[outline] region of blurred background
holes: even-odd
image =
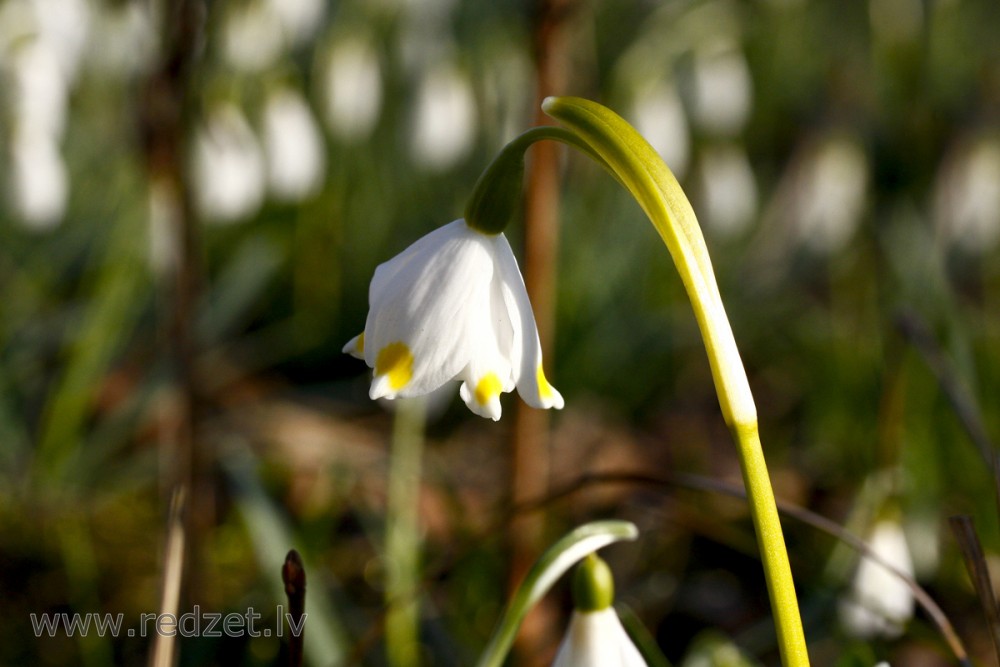
[[[145,664],[155,644],[150,637],[34,637],[30,613],[123,613],[125,628],[137,629],[140,614],[162,610],[169,590],[168,510],[175,487],[188,489],[175,519],[186,539],[180,611],[262,612],[264,627],[276,627],[284,553],[295,546],[307,562],[307,665],[400,665],[386,650],[387,504],[393,412],[367,399],[370,371],[340,350],[365,325],[368,281],[376,266],[437,226],[459,217],[475,180],[504,143],[537,122],[537,102],[546,94],[572,94],[601,101],[635,124],[675,171],[699,215],[760,413],[762,437],[777,496],[865,536],[886,516],[905,535],[915,576],[941,605],[976,663],[995,665],[990,633],[946,518],[971,515],[991,566],[1000,567],[994,447],[1000,416],[1000,7],[991,0],[497,0],[178,0],[0,0],[0,665]],[[684,472],[741,488],[740,473],[689,304],[665,248],[628,194],[589,160],[561,149],[528,165],[534,200],[558,204],[558,235],[548,235],[529,280],[547,347],[546,374],[566,398],[566,409],[523,425],[517,397],[507,395],[499,424],[472,416],[451,391],[431,401],[418,481],[417,532],[407,544],[416,565],[419,636],[408,664],[472,665],[498,618],[519,562],[584,520],[629,518],[643,531],[638,542],[608,549],[621,601],[674,665],[777,664],[776,644],[751,525],[743,501],[671,477]],[[925,612],[896,630],[851,621],[844,611],[858,557],[844,542],[792,517],[784,524],[814,665],[949,665],[958,661]],[[178,665],[285,665],[281,639],[270,637],[177,639]],[[562,583],[546,601],[516,664],[548,664],[571,605]],[[516,220],[507,233],[521,258],[526,227]],[[662,482],[599,477],[639,472]],[[537,473],[526,492],[519,468]],[[530,514],[528,533],[510,529]]]

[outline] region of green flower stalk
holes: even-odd
[[[635,129],[615,113],[597,103],[577,98],[546,98],[542,109],[561,123],[589,148],[588,154],[598,154],[600,162],[626,187],[644,210],[668,248],[690,299],[706,348],[723,416],[734,435],[768,586],[783,663],[787,667],[801,667],[809,664],[796,594],[775,501],[759,438],[756,409],[745,372],[719,292],[702,232],[692,208],[675,177],[656,152]]]

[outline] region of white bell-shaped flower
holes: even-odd
[[[682,101],[673,81],[660,79],[637,86],[633,93],[632,114],[635,126],[641,134],[660,155],[678,179],[683,179],[689,163],[691,150],[691,142],[689,125]]]
[[[563,397],[548,383],[542,369],[542,356],[537,329],[528,297],[513,251],[503,234],[486,234],[473,229],[461,218],[426,235],[392,259],[377,267],[369,289],[369,311],[364,332],[346,344],[344,351],[364,360],[375,371],[370,391],[371,399],[404,397],[428,394],[451,380],[461,381],[460,394],[472,412],[498,421],[501,415],[500,394],[516,388],[527,404],[539,408],[563,408]]]
[[[721,42],[695,51],[694,55],[693,88],[693,118],[700,127],[718,136],[735,136],[742,130],[753,110],[753,87],[750,69],[745,56],[737,45]]]
[[[383,101],[383,76],[378,52],[373,39],[360,32],[339,40],[332,45],[324,63],[323,78],[326,121],[332,133],[337,139],[345,142],[360,143],[368,138],[378,120]]]
[[[269,0],[269,4],[285,35],[286,40],[292,45],[296,46],[305,43],[314,35],[321,24],[327,3],[322,0]]]
[[[228,65],[239,71],[247,73],[258,73],[273,65],[281,56],[285,46],[281,23],[273,4],[262,0],[252,0],[244,3],[228,3],[222,17],[221,39],[223,55]]]
[[[421,79],[418,87],[411,139],[411,149],[416,162],[422,166],[433,171],[441,171],[450,168],[466,156],[472,147],[477,127],[476,101],[470,81],[463,71],[456,66],[448,63],[440,63],[431,66]]]
[[[49,43],[36,39],[21,43],[7,61],[0,60],[0,85],[9,86],[12,113],[18,124],[35,132],[43,132],[56,141],[62,138],[67,116],[69,83],[61,69],[57,54]]]
[[[209,112],[207,120],[197,130],[194,144],[193,183],[194,202],[198,213],[208,222],[229,223],[243,219],[255,213],[261,205],[265,188],[265,161],[256,136],[240,110],[232,104],[223,104]]]
[[[552,667],[647,667],[646,663],[626,632],[612,604],[614,596],[614,582],[609,566],[595,554],[591,554],[581,562],[574,574],[573,593],[575,608],[566,634],[560,646]]]
[[[908,584],[882,565],[868,558],[862,558],[854,577],[849,596],[842,601],[839,611],[842,623],[849,633],[860,638],[868,639],[879,636],[891,639],[900,636],[914,612],[915,603],[913,593]],[[868,542],[873,552],[901,572],[912,577],[913,567],[911,556],[901,525],[896,520],[882,519],[875,524]]]
[[[160,28],[157,21],[162,18],[154,8],[145,3],[98,3],[93,9],[93,24],[86,48],[87,64],[103,79],[110,77],[116,80],[124,79],[148,72],[154,64],[158,55],[157,38]]]
[[[12,138],[9,170],[6,176],[9,200],[14,210],[27,226],[36,229],[49,229],[58,225],[64,217],[69,191],[69,178],[66,166],[56,141],[45,132],[18,130]]]
[[[935,190],[935,216],[938,228],[944,240],[957,246],[966,253],[981,255],[988,253],[1000,243],[1000,139],[991,135],[961,143],[944,159],[938,175]]]
[[[300,93],[290,88],[271,93],[264,109],[263,143],[267,160],[267,171],[270,190],[277,199],[287,202],[298,202],[314,194],[320,187],[325,174],[326,162],[323,137],[307,103]]]
[[[91,3],[87,0],[32,0],[38,33],[39,38],[53,51],[63,75],[69,84],[76,80],[82,53],[87,43],[92,11]]]

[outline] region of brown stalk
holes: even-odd
[[[949,518],[949,524],[961,550],[966,567],[976,591],[989,627],[998,664],[1000,664],[1000,612],[983,550],[971,517],[966,515],[957,515]]]
[[[289,606],[289,616],[290,624],[297,628],[302,628],[301,632],[290,632],[288,648],[288,659],[287,664],[291,667],[301,667],[303,658],[304,628],[302,620],[305,610],[306,576],[303,563],[301,557],[297,551],[293,549],[288,552],[282,568],[282,579]],[[278,618],[278,623],[284,623],[284,619]]]
[[[183,523],[186,499],[182,488],[177,488],[173,495],[168,516],[162,568],[162,576],[159,614],[158,618],[164,618],[169,614],[174,618],[178,618],[185,557],[185,533]],[[154,637],[149,662],[150,667],[170,667],[175,664],[176,644],[176,634],[157,633]]]
[[[171,599],[164,598],[160,605],[175,607],[191,602],[197,589],[198,548],[211,515],[206,510],[207,486],[205,470],[206,452],[194,442],[197,417],[194,372],[196,352],[194,321],[200,290],[200,279],[198,231],[185,176],[186,157],[184,153],[192,106],[192,74],[197,64],[204,32],[205,10],[203,0],[166,0],[163,7],[163,32],[161,36],[161,60],[146,82],[140,97],[139,124],[150,182],[150,191],[163,194],[169,215],[170,249],[164,254],[170,259],[159,284],[164,311],[160,315],[159,339],[164,348],[171,375],[172,400],[161,438],[163,489],[175,498],[184,497],[184,503],[174,502],[167,546],[179,544],[185,553],[171,557],[164,566],[171,568]],[[160,661],[163,654],[157,646],[151,659]],[[171,646],[167,660],[171,660],[175,649]]]
[[[551,369],[555,319],[556,261],[558,250],[559,189],[558,148],[554,142],[540,142],[533,147],[528,167],[525,197],[524,278],[538,326],[544,357]],[[511,454],[511,497],[514,504],[543,495],[548,489],[549,463],[549,416],[546,411],[532,409],[520,403],[514,419]],[[539,105],[546,96],[561,93],[565,85],[566,63],[562,23],[574,0],[539,0],[536,5],[537,19],[535,34],[536,78],[536,124],[546,123]],[[512,564],[508,581],[513,591],[539,554],[544,534],[544,515],[517,517],[508,528]],[[554,627],[544,608],[538,607],[525,620],[513,650],[522,663],[529,664]]]

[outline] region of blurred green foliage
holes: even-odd
[[[867,520],[889,496],[899,501],[919,578],[939,599],[978,659],[989,654],[988,633],[943,520],[952,513],[973,514],[992,563],[1000,552],[995,481],[924,354],[902,333],[900,316],[924,325],[988,435],[1000,432],[1000,81],[1000,12],[990,0],[762,0],[580,1],[569,2],[563,29],[570,93],[598,99],[658,138],[702,218],[723,295],[757,400],[764,443],[779,495],[864,533]],[[205,610],[275,609],[281,555],[295,545],[308,558],[310,629],[332,633],[306,651],[316,665],[342,649],[346,664],[379,664],[385,456],[389,416],[367,400],[367,370],[339,350],[363,326],[373,268],[436,226],[458,217],[481,169],[504,142],[530,125],[533,112],[533,3],[445,0],[318,3],[319,15],[281,22],[265,0],[206,2],[204,40],[192,80],[188,155],[202,126],[222,106],[242,113],[261,161],[256,204],[225,220],[201,212],[197,256],[203,277],[194,312],[199,446],[208,450],[214,493],[197,597]],[[157,3],[78,0],[89,17],[74,69],[56,75],[64,93],[31,105],[30,81],[46,83],[32,50],[67,8],[40,0],[0,0],[0,276],[0,664],[138,664],[147,660],[148,638],[33,638],[30,612],[123,612],[128,624],[159,607],[169,434],[176,414],[168,365],[170,290],[164,267],[164,219],[149,172],[139,121],[163,28]],[[634,202],[598,168],[574,154],[564,162],[556,341],[547,373],[569,404],[554,420],[554,483],[595,470],[687,471],[739,481],[695,324],[669,258]],[[548,505],[551,533],[597,515],[632,519],[644,530],[636,549],[611,552],[622,596],[678,665],[699,632],[718,628],[761,664],[774,664],[774,646],[745,513],[737,502],[705,495],[614,486]],[[506,427],[477,420],[452,400],[431,426],[421,510],[425,528],[422,634],[428,664],[468,664],[484,644],[504,602]],[[901,640],[850,641],[836,625],[836,603],[854,561],[808,527],[789,522],[788,537],[815,665],[941,660],[944,645],[920,614]],[[274,196],[266,171],[283,167],[266,146],[267,103],[274,91],[289,89],[304,99],[321,136],[319,186],[292,201]],[[276,664],[277,639],[201,640],[181,641],[181,664]],[[225,187],[229,171],[199,183],[190,164],[188,188]],[[63,127],[40,126],[45,111],[66,116]],[[441,104],[419,118],[428,96]],[[42,208],[24,203],[38,187]],[[266,18],[239,35],[257,11]],[[60,167],[69,188],[58,194]]]

